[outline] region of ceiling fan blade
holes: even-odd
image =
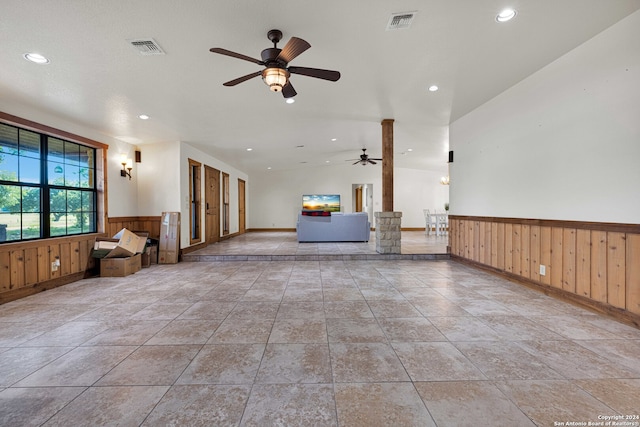
[[[369,160],[383,161],[383,159],[379,158],[372,158]]]
[[[281,60],[288,63],[312,46],[309,43],[302,39],[296,37],[292,37],[287,43],[279,54],[276,60]]]
[[[332,81],[336,81],[340,79],[340,72],[336,71],[320,69],[303,67],[289,67],[288,70],[290,73],[303,75],[322,79]]]
[[[378,163],[372,160],[373,159],[368,159],[368,161],[370,164],[374,164],[374,165]]]
[[[261,70],[235,79],[222,84],[225,86],[229,86],[228,87],[237,85],[237,84],[241,83],[250,79],[261,75],[262,74]]]
[[[362,160],[359,160],[354,163],[351,165],[356,165],[362,162],[360,161]]]
[[[260,60],[252,58],[248,56],[231,51],[221,48],[212,48],[211,47],[210,52],[228,56],[244,60],[255,63],[259,65],[264,65],[264,63]]]
[[[290,81],[286,81],[288,82],[283,86],[282,91],[283,96],[285,99],[290,98],[291,98],[297,95],[297,93],[293,87]]]

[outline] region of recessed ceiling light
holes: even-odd
[[[295,99],[293,98],[287,98],[285,102],[288,104],[293,104],[295,101]]]
[[[330,163],[330,160],[326,160],[325,163]]]
[[[49,59],[40,54],[36,53],[27,53],[23,55],[25,59],[38,64],[47,64],[50,62]]]
[[[516,16],[516,11],[513,9],[506,9],[502,11],[496,16],[496,21],[502,23],[502,22],[506,22],[512,19]]]
[[[142,114],[138,116],[141,120],[148,120],[150,117],[149,116],[145,114]]]
[[[332,138],[331,141],[335,142],[336,140],[337,142],[337,138]]]
[[[271,170],[273,168],[271,167],[267,167],[267,170]]]
[[[437,85],[433,85],[428,88],[429,91],[434,92],[438,90],[439,89]]]
[[[254,149],[250,148],[246,148],[246,151],[250,152],[251,151]]]
[[[408,152],[412,152],[414,150],[412,148],[408,148],[407,150]]]

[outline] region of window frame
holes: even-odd
[[[14,185],[21,188],[38,188],[40,193],[39,199],[40,207],[38,212],[39,218],[39,237],[24,237],[24,230],[21,225],[20,239],[1,241],[0,244],[9,244],[71,237],[90,234],[100,233],[104,231],[106,204],[105,177],[106,165],[106,153],[108,145],[64,131],[8,114],[0,111],[0,124],[30,132],[37,133],[40,139],[40,156],[38,160],[40,164],[40,183],[21,181],[21,176],[15,181],[1,180],[2,185]],[[77,154],[82,155],[82,147],[90,148],[93,156],[93,176],[89,186],[78,183],[77,186],[50,184],[47,172],[47,162],[48,158],[47,147],[48,141],[52,138],[80,146]],[[52,189],[71,191],[79,191],[81,206],[89,192],[92,201],[92,208],[93,226],[90,231],[70,232],[68,227],[63,234],[51,235],[51,210],[49,194]],[[20,214],[24,213],[24,207],[21,206]],[[67,201],[68,192],[65,196],[65,204]],[[79,215],[84,214],[80,207]],[[71,209],[67,203],[65,209]],[[65,214],[74,211],[65,210]],[[79,175],[82,166],[80,165],[78,171]]]
[[[189,168],[189,218],[190,244],[200,243],[202,241],[201,222],[202,218],[201,211],[201,201],[202,197],[201,182],[201,163],[188,158]]]

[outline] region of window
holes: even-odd
[[[96,208],[95,163],[96,149],[87,146],[6,124],[0,122],[0,243],[96,232],[97,206]]]
[[[189,159],[189,187],[190,209],[190,244],[200,242],[201,238],[201,191],[201,164],[193,160]]]

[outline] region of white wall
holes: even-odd
[[[168,143],[144,145],[140,147],[141,155],[141,163],[136,164],[139,172],[133,179],[137,179],[139,189],[137,202],[139,216],[159,216],[164,212],[173,212],[180,211],[180,184],[181,176],[179,164],[180,154],[180,142],[170,142]]]
[[[301,208],[303,194],[340,194],[343,212],[352,212],[352,184],[373,184],[373,211],[382,210],[382,174],[380,166],[341,165],[283,171],[266,171],[252,174],[250,196],[252,209],[249,211],[248,228],[295,228],[298,213]],[[424,227],[423,208],[444,209],[444,203],[448,201],[448,187],[439,183],[442,173],[438,172],[396,168],[394,172],[394,210],[403,212],[402,227]]]
[[[135,163],[134,157],[135,147],[127,143],[117,140],[108,146],[107,159],[108,211],[107,213],[109,217],[120,217],[137,216],[139,211],[137,200],[138,200],[140,176],[138,167],[140,164]],[[120,172],[122,169],[122,157],[132,160],[131,180],[127,177],[121,177]]]
[[[209,155],[186,143],[180,143],[180,155],[173,158],[180,159],[179,167],[174,167],[174,169],[179,170],[180,178],[180,195],[179,199],[181,215],[181,249],[190,246],[189,215],[189,167],[188,158],[203,164],[201,184],[201,193],[204,201],[204,187],[205,183],[204,166],[207,165],[223,172],[229,174],[230,217],[229,230],[230,234],[239,232],[238,179],[243,179],[246,183],[246,211],[250,211],[249,204],[249,177],[243,172]],[[205,234],[205,213],[206,205],[201,202],[201,219],[202,241],[204,241]],[[220,177],[221,192],[222,194],[222,177]],[[219,204],[222,208],[222,199]],[[222,232],[222,224],[221,222],[220,229]],[[222,221],[222,214],[220,217]]]
[[[631,223],[640,223],[640,85],[640,12],[636,12],[454,123],[450,126],[450,146],[454,153],[454,163],[450,164],[451,186],[451,214],[464,215],[568,220]]]

